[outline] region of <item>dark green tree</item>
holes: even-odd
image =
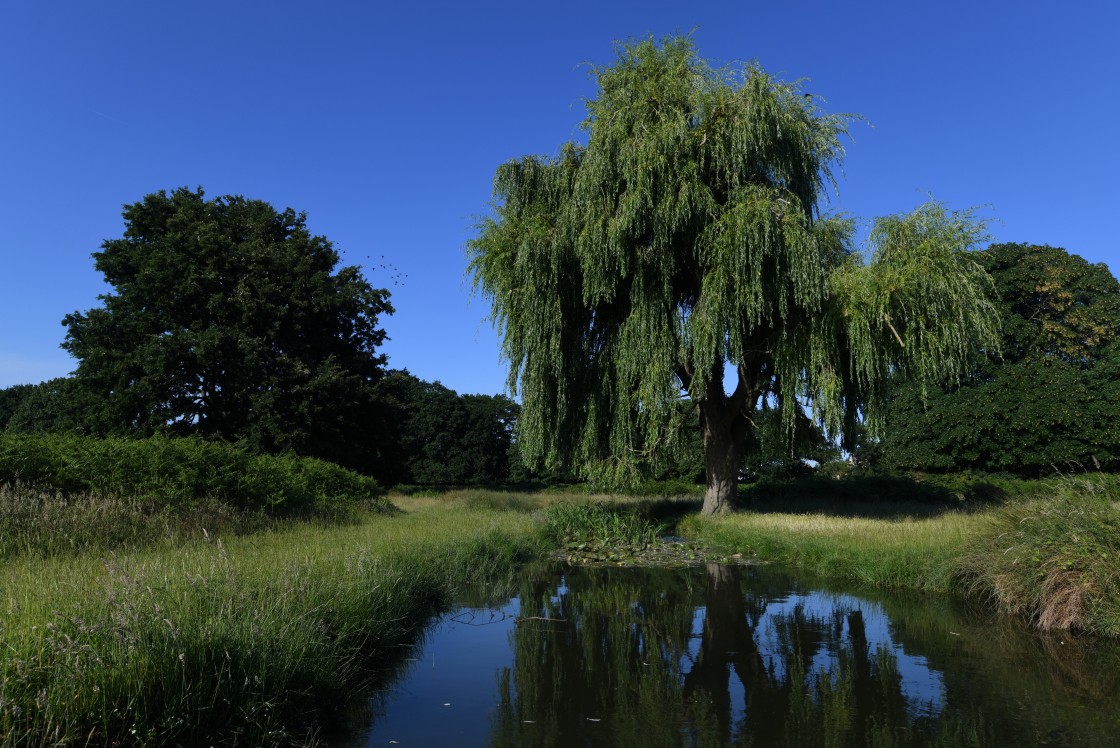
[[[702,62],[689,38],[622,44],[615,64],[592,69],[599,94],[587,103],[586,145],[568,143],[555,158],[526,157],[503,164],[495,174],[495,206],[467,248],[475,285],[490,301],[510,367],[509,387],[521,393],[523,409],[519,437],[527,463],[573,468],[603,482],[633,481],[640,461],[672,440],[681,423],[677,400],[685,393],[700,413],[706,480],[705,513],[730,511],[737,504],[737,480],[754,419],[766,403],[778,408],[790,434],[804,402],[831,438],[852,432],[861,413],[875,421],[880,390],[889,373],[898,369],[932,381],[954,376],[980,346],[995,344],[997,324],[983,272],[966,253],[983,235],[974,218],[930,204],[907,216],[880,219],[874,224],[868,261],[851,247],[852,223],[819,210],[851,118],[825,113],[795,85],[780,83],[755,66],[717,70]]]
[[[244,441],[266,452],[291,450],[361,468],[368,459],[362,444],[374,421],[373,387],[383,373],[384,356],[377,352],[386,335],[378,325],[378,316],[392,312],[386,291],[371,287],[357,267],[338,267],[339,257],[326,238],[308,233],[304,214],[287,209],[281,212],[264,202],[233,195],[206,201],[202,189],[152,194],[124,208],[125,236],[108,241],[92,256],[113,291],[100,297],[104,306],[65,317],[66,347],[78,360],[77,383],[104,399],[110,432],[125,434],[167,433]]]
[[[104,400],[81,386],[71,377],[60,377],[32,385],[22,385],[0,392],[0,428],[13,432],[72,432],[92,434],[102,431],[105,423]]]
[[[382,434],[386,442],[380,450],[384,463],[377,472],[386,482],[446,485],[491,485],[505,483],[511,479],[511,448],[516,421],[520,410],[517,404],[505,396],[461,395],[437,382],[425,382],[405,371],[392,371],[379,383],[378,396],[390,424]]]
[[[0,389],[0,430],[6,429],[13,415],[20,407],[22,403],[34,390],[37,385],[23,384]]]
[[[1120,468],[1120,426],[1115,418],[1120,411],[1120,285],[1104,264],[1093,265],[1061,248],[1020,244],[998,244],[976,255],[993,278],[1004,323],[1002,357],[977,357],[971,374],[959,390],[923,389],[920,383],[901,379],[892,387],[891,404],[876,450],[877,460],[888,467],[931,471],[969,469],[1034,476],[1054,470]]]

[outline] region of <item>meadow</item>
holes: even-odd
[[[982,500],[965,492],[937,492],[939,502],[909,498],[862,500],[851,497],[850,487],[841,487],[836,495],[781,495],[758,499],[749,510],[725,517],[688,516],[679,531],[700,541],[757,558],[793,566],[807,574],[877,587],[959,594],[982,600],[1008,613],[1024,617],[1043,630],[1071,630],[1116,637],[1120,634],[1120,482],[1108,474],[1088,474],[1035,481],[1015,481],[997,497],[984,490]]]
[[[971,596],[1033,621],[1038,627],[1120,636],[1120,494],[1116,480],[1099,475],[1038,482],[998,497],[970,491],[863,498],[852,482],[820,483],[752,489],[747,510],[726,517],[700,517],[694,492],[675,497],[610,496],[579,492],[445,491],[369,492],[329,502],[307,474],[348,482],[345,475],[285,464],[278,475],[295,476],[314,498],[293,507],[212,495],[115,490],[112,484],[34,487],[12,479],[0,490],[0,745],[308,744],[350,704],[350,695],[378,681],[380,669],[419,635],[433,614],[466,594],[482,594],[526,564],[558,552],[572,561],[625,565],[643,564],[667,532],[688,537],[687,553],[655,556],[656,563],[723,561],[779,563],[805,574],[871,586]]]
[[[398,498],[407,509],[349,508],[341,523],[323,515],[278,518],[259,515],[218,531],[209,521],[242,510],[214,503],[209,512],[162,513],[141,500],[122,500],[117,507],[106,496],[82,496],[56,506],[47,495],[9,486],[3,495],[7,505],[24,507],[23,523],[38,528],[72,508],[87,519],[100,514],[102,523],[83,527],[84,548],[58,543],[39,530],[22,533],[22,547],[10,548],[0,570],[0,746],[60,745],[271,744],[308,744],[357,689],[377,679],[377,668],[417,637],[430,616],[465,589],[492,583],[541,553],[530,515],[428,501]],[[94,542],[96,533],[119,522],[144,532]]]

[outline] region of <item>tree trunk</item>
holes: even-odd
[[[702,511],[704,515],[727,514],[738,508],[738,479],[748,427],[748,422],[741,412],[732,409],[728,402],[709,402],[700,404],[700,410],[703,439],[706,489]]]

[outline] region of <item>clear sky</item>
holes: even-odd
[[[1112,2],[777,2],[663,2],[382,2],[197,0],[193,2],[12,0],[0,6],[0,218],[0,387],[66,375],[75,364],[62,349],[64,314],[97,306],[105,288],[89,257],[104,240],[122,235],[121,207],[157,190],[202,186],[210,197],[238,194],[307,212],[310,229],[331,239],[347,264],[362,264],[374,286],[388,286],[398,313],[384,320],[390,365],[465,392],[501,392],[506,378],[484,301],[471,299],[463,249],[477,217],[487,211],[494,168],[514,156],[555,153],[563,141],[578,137],[584,98],[595,94],[584,62],[610,64],[616,39],[692,31],[701,54],[715,64],[753,60],[782,79],[803,78],[826,110],[860,113],[833,208],[865,218],[912,209],[930,194],[954,208],[985,206],[995,240],[1057,245],[1120,272],[1120,250],[1112,224],[1120,206],[1120,52],[1120,6]]]

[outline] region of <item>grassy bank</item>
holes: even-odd
[[[1005,612],[1027,618],[1042,629],[1074,630],[1120,637],[1120,489],[1111,475],[1033,482],[1019,495],[1007,496],[1002,503],[962,504],[959,508],[945,503],[863,501],[805,496],[758,501],[750,510],[726,517],[688,516],[679,531],[702,542],[764,560],[793,565],[813,575],[880,587],[956,593],[990,601]]]
[[[18,551],[0,563],[0,746],[239,743],[305,743],[379,663],[414,637],[431,613],[466,585],[495,577],[557,545],[599,548],[623,544],[644,550],[667,523],[681,518],[677,533],[761,560],[793,564],[812,574],[881,587],[964,592],[989,599],[1046,627],[1067,627],[1120,636],[1120,590],[1116,560],[1120,551],[1120,503],[1114,483],[1071,482],[972,512],[929,503],[834,501],[802,496],[756,502],[751,510],[730,517],[700,518],[695,501],[617,499],[609,510],[597,505],[608,498],[462,490],[439,496],[395,497],[403,512],[351,514],[349,525],[279,520],[240,537],[200,524],[179,542],[136,543],[125,537],[111,553],[98,546],[66,552]],[[103,512],[103,530],[127,524],[102,497],[90,496],[67,505],[42,493],[33,511],[76,526]]]
[[[954,590],[957,560],[981,530],[976,515],[957,512],[947,512],[930,516],[873,516],[877,506],[869,506],[855,514],[839,515],[818,504],[815,510],[793,512],[783,509],[757,510],[719,518],[691,516],[682,523],[681,533],[701,541],[760,559],[794,565],[814,575],[887,588],[904,588],[941,592]]]
[[[343,703],[353,686],[370,677],[369,668],[410,637],[455,588],[510,568],[538,551],[529,515],[459,507],[455,512],[418,506],[396,516],[370,514],[360,524],[338,527],[297,526],[238,538],[104,556],[85,554],[52,558],[20,556],[0,566],[0,745],[89,744],[209,744],[217,734],[230,744],[304,742],[323,716]]]
[[[1120,494],[1115,481],[1100,475],[1067,479],[1057,484],[1049,495],[1012,504],[981,518],[982,531],[962,555],[957,568],[965,591],[989,599],[1007,612],[1028,618],[1044,629],[1073,629],[1111,636],[1120,636]]]

